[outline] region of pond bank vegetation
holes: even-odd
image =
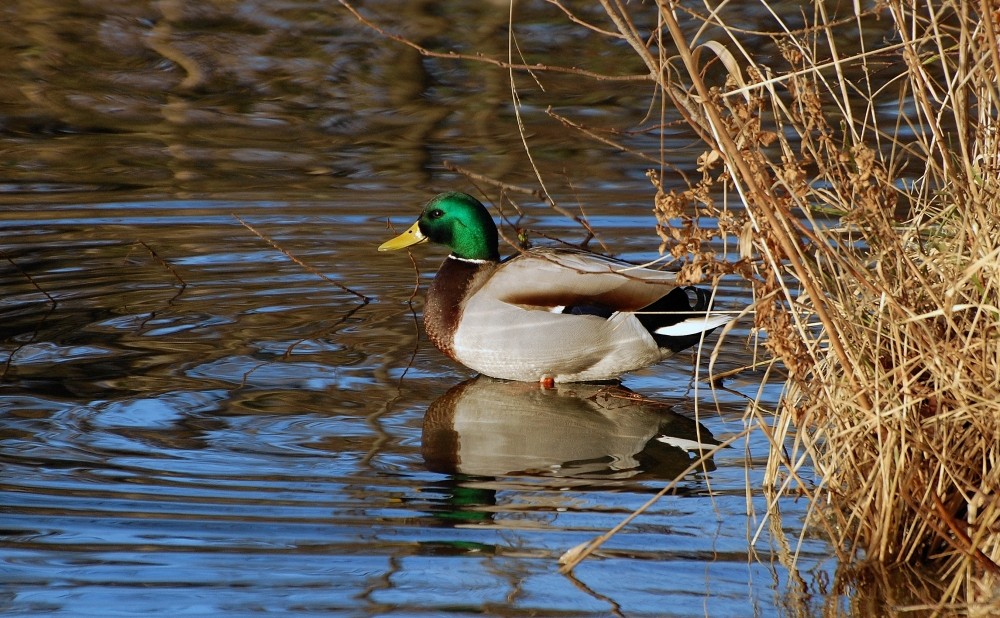
[[[730,37],[720,52],[708,47],[726,68],[725,84],[709,86],[710,72],[684,51],[688,44],[670,11],[660,13],[677,54],[660,87],[688,109],[718,164],[708,176],[739,194],[752,224],[757,325],[767,333],[766,345],[788,370],[786,395],[776,417],[769,468],[771,488],[778,493],[800,490],[796,472],[804,464],[814,469],[819,487],[809,488],[814,520],[849,559],[859,557],[885,565],[919,566],[937,575],[938,587],[914,589],[912,599],[894,599],[891,605],[979,612],[996,608],[1000,570],[1000,311],[1000,180],[997,12],[991,4],[941,1],[915,5],[894,1],[871,9],[880,20],[833,20],[818,5],[810,26],[773,36],[785,64],[766,68],[741,40],[741,32],[716,22]],[[847,54],[839,49],[847,30],[860,37],[863,49]],[[884,35],[877,47],[865,48],[874,28]],[[879,114],[879,106],[895,99],[894,115]]]
[[[734,7],[626,3],[604,0],[584,14],[549,0],[587,35],[607,39],[611,53],[632,55],[630,68],[644,67],[657,92],[650,110],[665,130],[677,113],[705,145],[697,177],[678,186],[660,155],[660,168],[650,171],[662,251],[684,259],[684,276],[695,282],[737,273],[755,288],[754,320],[766,348],[788,371],[783,403],[772,415],[750,412],[771,441],[767,490],[772,498],[805,495],[811,502],[811,527],[822,531],[841,552],[845,586],[858,606],[988,615],[1000,601],[1000,251],[999,11],[987,0],[888,1],[833,10],[826,2],[774,10],[771,23],[748,25]],[[551,111],[549,116],[614,151],[633,151],[647,162],[652,154],[624,145],[624,134],[580,127]],[[524,60],[512,36],[511,56],[488,61],[514,73],[553,70]],[[558,76],[578,71],[579,80],[602,79],[596,70],[559,67]],[[706,242],[721,235],[732,249],[719,255]],[[648,93],[631,72],[625,87]],[[419,48],[439,58],[450,54]]]

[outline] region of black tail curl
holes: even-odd
[[[709,291],[691,286],[676,288],[658,300],[637,312],[636,316],[645,329],[650,332],[657,344],[662,348],[667,348],[676,353],[698,344],[709,331],[681,336],[664,335],[654,333],[657,329],[673,325],[690,318],[703,316],[712,309],[711,295]]]

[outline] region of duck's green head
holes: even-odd
[[[497,228],[488,210],[475,198],[464,193],[451,192],[441,194],[430,200],[424,208],[418,220],[406,231],[381,245],[379,251],[396,250],[428,241],[448,246],[455,257],[470,260],[499,261]]]

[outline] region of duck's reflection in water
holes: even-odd
[[[619,479],[643,477],[673,479],[704,451],[718,444],[703,425],[671,411],[669,404],[647,399],[617,384],[562,384],[548,390],[532,383],[508,382],[479,377],[453,387],[430,406],[424,418],[422,449],[427,468],[442,473],[482,476],[500,476],[518,474],[564,477]],[[709,458],[701,469],[711,471],[715,467]]]

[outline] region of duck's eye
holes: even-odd
[[[431,219],[437,219],[443,216],[444,214],[443,210],[438,209],[434,209],[429,212],[428,215]]]

